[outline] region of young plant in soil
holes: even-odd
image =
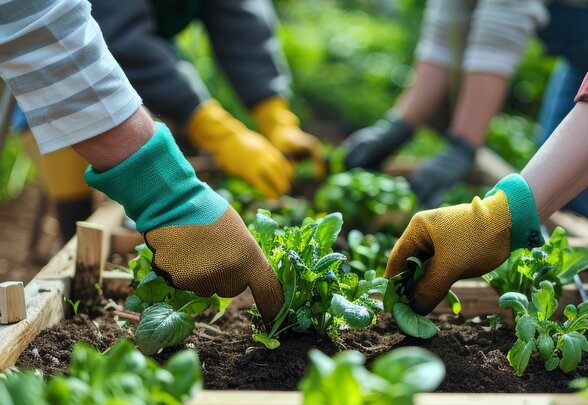
[[[378,276],[383,276],[391,250],[396,242],[397,238],[383,233],[369,234],[365,234],[358,230],[351,230],[347,236],[348,252],[345,252],[349,259],[349,261],[342,264],[342,267],[345,272],[351,271],[356,273],[360,276],[369,270],[375,270]]]
[[[500,296],[508,292],[517,292],[525,295],[527,299],[531,299],[533,292],[538,289],[542,281],[549,281],[553,285],[556,299],[559,300],[563,291],[563,286],[573,283],[575,275],[588,268],[588,248],[572,248],[568,246],[567,235],[563,228],[557,227],[553,232],[548,242],[540,248],[528,249],[521,249],[513,252],[508,260],[496,269],[483,277]]]
[[[128,264],[133,271],[136,286],[132,295],[128,296],[125,302],[125,308],[141,314],[135,334],[135,339],[140,350],[144,353],[150,355],[157,353],[162,348],[175,345],[181,342],[193,331],[195,324],[192,316],[201,312],[211,307],[218,311],[223,312],[231,300],[214,295],[210,298],[198,296],[192,292],[174,288],[168,285],[164,279],[152,270],[151,265],[153,254],[144,243],[136,248],[139,255]]]
[[[438,328],[431,320],[424,316],[415,313],[410,306],[410,301],[418,281],[424,273],[426,266],[421,260],[415,257],[409,257],[407,260],[411,268],[389,279],[388,285],[384,297],[384,310],[394,315],[394,317],[399,329],[407,335],[424,339],[428,339],[434,336],[438,333]],[[457,296],[450,290],[447,296],[453,311],[457,316],[461,311],[461,304]]]
[[[170,358],[163,367],[150,358],[144,356],[128,341],[122,340],[112,346],[104,356],[95,348],[85,343],[77,343],[74,347],[67,375],[54,375],[46,382],[42,375],[32,370],[20,372],[6,372],[0,380],[0,402],[4,405],[61,405],[82,404],[105,405],[123,404],[152,405],[180,405],[185,401],[193,397],[202,387],[201,369],[198,355],[192,350],[180,351]]]
[[[336,174],[327,178],[324,184],[320,187],[315,196],[315,204],[318,210],[326,212],[341,212],[347,223],[349,229],[364,228],[368,224],[376,223],[379,217],[381,219],[380,228],[400,234],[416,209],[417,200],[408,183],[403,177],[393,177],[384,173],[376,174],[357,168],[350,171]],[[392,212],[395,216],[388,221],[383,219],[387,215],[391,215]]]
[[[538,351],[545,364],[546,370],[551,371],[558,367],[565,372],[570,372],[576,369],[580,363],[583,352],[588,352],[588,341],[586,334],[588,327],[588,301],[582,303],[577,307],[570,303],[564,310],[565,321],[561,324],[550,319],[557,308],[558,304],[553,284],[545,279],[540,284],[538,289],[532,293],[530,303],[525,295],[517,292],[510,292],[501,296],[499,300],[500,308],[511,309],[517,314],[515,332],[518,339],[509,351],[507,358],[519,377],[523,374],[533,353]]]
[[[445,375],[445,367],[442,361],[430,352],[418,347],[403,347],[389,352],[375,359],[369,372],[363,365],[366,360],[361,353],[354,351],[347,351],[336,354],[332,359],[316,349],[309,351],[310,363],[310,369],[300,383],[299,387],[304,396],[303,405],[373,405],[380,404],[413,405],[413,395],[420,392],[433,391],[442,381]]]
[[[268,330],[254,330],[253,339],[271,348],[278,348],[280,335],[290,329],[298,332],[313,331],[320,337],[328,336],[336,339],[339,330],[343,328],[363,328],[374,323],[378,312],[382,309],[381,302],[371,298],[370,294],[383,294],[388,281],[381,277],[376,277],[375,271],[367,271],[362,279],[355,273],[344,273],[341,269],[341,263],[347,259],[344,255],[334,252],[332,248],[340,232],[343,221],[340,213],[330,214],[319,220],[305,219],[300,227],[296,226],[280,228],[269,211],[259,210],[255,221],[250,227],[250,231],[262,248],[283,288],[285,301],[284,305],[270,326]],[[254,308],[250,313],[255,317],[259,316]]]

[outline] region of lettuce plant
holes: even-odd
[[[135,334],[135,338],[138,346],[142,352],[149,355],[157,353],[162,348],[179,344],[193,331],[195,324],[192,316],[210,308],[223,312],[231,300],[214,295],[210,298],[198,296],[192,292],[174,288],[168,285],[163,277],[157,275],[151,268],[153,254],[145,244],[136,247],[139,255],[129,263],[134,275],[135,286],[134,293],[126,298],[125,307],[130,310],[140,313],[140,319]]]
[[[296,226],[280,228],[269,211],[259,210],[255,221],[250,227],[250,231],[261,247],[283,288],[285,303],[269,327],[267,331],[255,330],[252,338],[271,348],[279,347],[279,336],[285,331],[291,329],[297,332],[312,330],[322,337],[328,335],[334,339],[342,328],[363,328],[375,322],[377,314],[382,308],[381,302],[369,297],[375,293],[383,294],[388,281],[381,277],[376,277],[375,271],[367,271],[361,279],[356,273],[342,271],[341,264],[347,259],[344,255],[333,251],[333,246],[340,232],[343,220],[340,213],[330,214],[318,220],[306,218],[300,227]]]
[[[391,250],[396,242],[397,238],[383,233],[369,234],[365,234],[358,230],[352,230],[347,234],[348,251],[347,256],[349,257],[349,261],[342,264],[342,268],[346,271],[351,271],[361,275],[370,270],[375,270],[378,276],[383,276]]]
[[[511,309],[516,313],[516,327],[515,332],[518,339],[510,349],[507,358],[519,377],[523,374],[533,353],[538,351],[545,364],[545,368],[549,371],[559,368],[565,372],[570,372],[576,369],[582,358],[583,352],[588,352],[588,341],[586,334],[588,327],[588,301],[584,302],[577,306],[570,304],[564,309],[565,322],[559,323],[550,319],[558,305],[554,288],[551,282],[545,280],[540,283],[538,290],[533,291],[530,302],[525,295],[517,292],[509,292],[501,296],[499,300],[500,308]]]
[[[572,283],[574,276],[588,267],[588,248],[572,248],[568,246],[567,235],[563,228],[557,227],[553,232],[548,242],[540,248],[528,249],[520,249],[514,252],[506,262],[496,269],[483,277],[500,296],[508,292],[518,292],[523,294],[530,300],[534,290],[538,288],[542,281],[549,281],[553,286],[556,300],[561,297],[564,285]]]
[[[122,404],[141,405],[179,405],[191,398],[202,388],[202,383],[200,361],[195,351],[187,350],[176,353],[162,366],[137,351],[129,341],[120,340],[103,355],[97,349],[85,343],[77,343],[74,347],[69,368],[67,374],[53,376],[46,381],[41,374],[31,370],[20,372],[6,372],[0,380],[0,402],[4,405],[64,405],[83,404],[106,405]]]
[[[372,365],[372,371],[368,370],[363,366],[365,359],[361,353],[354,351],[347,351],[336,354],[332,359],[316,349],[309,351],[310,363],[309,370],[300,383],[299,388],[304,396],[303,405],[374,405],[379,404],[412,405],[414,395],[419,392],[433,391],[441,382],[445,375],[445,367],[441,360],[431,353],[421,348],[415,347],[403,347],[389,352],[375,359]]]

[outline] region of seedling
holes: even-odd
[[[364,366],[365,358],[361,353],[354,351],[347,351],[336,354],[332,359],[316,349],[309,351],[310,363],[309,371],[300,383],[299,388],[304,396],[303,405],[365,405],[388,404],[409,405],[413,404],[413,396],[419,392],[433,391],[441,382],[445,375],[445,367],[442,361],[430,352],[418,347],[403,347],[389,352],[375,359],[372,365],[372,371],[367,370]]]
[[[533,353],[538,350],[545,363],[545,367],[549,372],[559,367],[563,372],[570,372],[576,369],[581,360],[583,352],[588,352],[588,341],[586,337],[586,331],[588,327],[588,301],[582,303],[577,307],[571,303],[563,310],[566,321],[562,324],[550,319],[558,305],[555,295],[553,284],[548,281],[542,281],[537,290],[533,292],[530,303],[524,294],[513,292],[506,293],[500,297],[499,302],[500,308],[511,309],[516,313],[516,327],[515,332],[518,339],[510,349],[507,358],[519,377],[523,374]]]
[[[128,297],[125,302],[125,307],[130,310],[141,314],[135,335],[137,344],[143,353],[150,355],[156,353],[162,348],[179,344],[191,333],[195,326],[192,316],[201,312],[211,307],[223,313],[231,300],[214,295],[210,298],[198,296],[192,292],[174,288],[168,285],[165,280],[151,269],[152,252],[144,245],[139,245],[136,249],[139,255],[128,264],[134,273],[136,286],[133,294]]]
[[[162,367],[153,360],[144,356],[134,348],[130,342],[124,340],[117,342],[104,356],[95,348],[85,343],[75,343],[68,372],[64,375],[51,376],[45,383],[42,375],[32,370],[7,374],[5,379],[0,379],[0,396],[3,404],[47,405],[52,404],[88,404],[105,405],[109,404],[180,405],[194,396],[202,387],[201,369],[198,355],[193,350],[187,350],[176,353]]]
[[[80,300],[76,300],[75,303],[71,298],[64,296],[63,298],[65,302],[69,303],[74,313],[74,316],[77,316],[78,312],[79,306],[81,302]]]
[[[574,282],[574,276],[588,267],[588,248],[568,248],[567,235],[564,229],[557,227],[553,232],[548,242],[540,248],[528,249],[520,249],[512,253],[509,259],[495,270],[483,276],[483,277],[500,296],[508,292],[517,292],[525,295],[529,301],[533,293],[544,280],[549,281],[553,286],[556,300],[562,296],[563,286]]]
[[[268,331],[254,329],[253,339],[271,348],[279,347],[279,336],[290,329],[296,332],[314,331],[319,337],[328,336],[335,338],[341,328],[363,328],[375,322],[377,313],[381,310],[381,303],[369,296],[376,293],[383,294],[388,281],[381,277],[376,277],[375,271],[367,271],[362,279],[355,273],[344,273],[341,269],[341,264],[347,259],[344,255],[334,252],[332,248],[341,229],[342,217],[340,213],[334,213],[318,220],[307,218],[300,227],[295,226],[280,228],[269,211],[259,210],[255,221],[250,227],[251,232],[260,245],[283,288],[285,300],[284,305],[270,326]]]
[[[403,332],[408,335],[424,339],[428,339],[434,336],[438,333],[438,329],[434,323],[426,317],[418,314],[413,311],[410,305],[410,301],[418,281],[425,272],[425,266],[419,258],[409,256],[408,261],[410,269],[395,276],[390,279],[384,297],[384,311],[392,313],[399,328]],[[461,313],[461,304],[457,296],[452,291],[448,291],[447,298],[455,315]]]

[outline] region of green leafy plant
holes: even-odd
[[[104,355],[86,343],[77,343],[74,347],[69,368],[67,374],[52,376],[45,382],[42,375],[31,370],[20,372],[7,372],[0,381],[0,402],[4,405],[63,405],[82,404],[105,405],[123,404],[144,405],[180,405],[195,395],[202,387],[200,361],[195,351],[187,350],[176,353],[162,367],[153,360],[144,356],[128,341],[120,340]]]
[[[371,405],[382,404],[409,405],[413,404],[413,396],[419,392],[433,391],[441,382],[445,375],[445,367],[441,360],[431,353],[421,348],[415,347],[403,347],[389,352],[375,359],[372,365],[372,371],[367,370],[364,366],[365,357],[360,353],[355,351],[347,351],[336,354],[332,359],[316,349],[309,351],[310,363],[309,370],[300,383],[299,388],[304,396],[303,405]]]
[[[20,138],[13,136],[9,136],[0,152],[0,201],[17,198],[21,193],[26,183],[34,178],[35,172],[33,163],[25,149]]]
[[[129,295],[125,302],[125,308],[140,313],[140,319],[135,334],[136,343],[143,353],[150,355],[156,353],[162,348],[175,345],[181,342],[191,333],[195,326],[192,316],[210,308],[223,312],[231,300],[214,295],[210,298],[198,296],[192,292],[174,288],[168,285],[163,277],[157,275],[151,268],[152,252],[143,244],[136,248],[140,256],[132,260],[129,264],[134,273],[134,278],[137,283],[133,294]]]
[[[509,259],[495,270],[483,276],[483,277],[500,296],[508,292],[518,292],[523,294],[530,300],[532,294],[545,279],[554,285],[555,297],[558,301],[562,294],[563,286],[572,283],[574,276],[588,267],[588,248],[572,248],[568,246],[567,235],[563,228],[557,226],[546,244],[539,248],[530,249],[520,249],[512,253]]]
[[[424,339],[428,339],[434,336],[438,333],[438,329],[434,323],[426,317],[418,314],[411,309],[410,300],[413,295],[418,281],[425,272],[426,265],[419,259],[415,257],[409,257],[407,260],[410,266],[409,270],[390,278],[386,290],[384,297],[384,311],[392,313],[399,328],[403,332],[408,335]],[[457,296],[450,290],[446,296],[455,315],[461,313],[461,304]]]
[[[515,332],[518,339],[510,349],[507,358],[519,377],[523,374],[533,353],[538,351],[545,363],[545,368],[550,371],[558,367],[565,372],[571,372],[579,365],[583,352],[588,352],[588,340],[585,333],[588,328],[588,301],[582,303],[577,307],[571,303],[563,310],[566,321],[561,324],[550,319],[556,310],[558,305],[553,284],[545,279],[540,283],[539,288],[532,293],[530,302],[524,294],[516,292],[510,292],[501,296],[499,300],[500,308],[511,309],[516,313],[516,327]]]
[[[381,310],[381,303],[369,296],[375,293],[383,294],[388,281],[381,277],[376,277],[375,271],[367,271],[362,279],[355,273],[343,273],[340,264],[347,259],[343,254],[334,252],[332,248],[342,227],[342,217],[340,213],[334,213],[317,220],[306,218],[301,226],[280,228],[269,211],[259,210],[255,221],[250,227],[250,231],[262,248],[283,288],[285,303],[267,331],[254,329],[253,339],[262,343],[271,348],[279,347],[279,336],[288,329],[298,332],[313,330],[321,337],[328,335],[334,339],[341,328],[363,328],[375,322],[377,313]]]
[[[581,397],[587,401],[588,401],[588,378],[579,378],[570,382],[570,387],[578,389]]]
[[[76,300],[75,303],[71,298],[64,296],[63,298],[65,302],[69,303],[74,313],[74,315],[77,315],[78,313],[79,306],[81,301],[80,300]]]
[[[315,196],[315,205],[319,210],[327,212],[341,212],[348,224],[349,229],[364,229],[371,227],[377,229],[383,229],[398,233],[402,231],[410,219],[412,213],[416,210],[417,200],[408,183],[403,177],[393,177],[384,173],[377,174],[357,168],[350,171],[329,176],[317,192]]]
[[[388,258],[393,247],[398,238],[383,233],[369,234],[365,234],[358,230],[351,230],[347,236],[347,240],[348,248],[346,253],[350,261],[342,263],[342,269],[346,272],[352,271],[361,275],[370,270],[375,270],[378,276],[383,276],[386,268]]]

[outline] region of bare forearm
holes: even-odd
[[[531,188],[539,215],[542,222],[563,206],[581,191],[588,187],[588,144],[586,140],[588,136],[588,103],[580,102],[571,111],[524,169],[521,173]]]

